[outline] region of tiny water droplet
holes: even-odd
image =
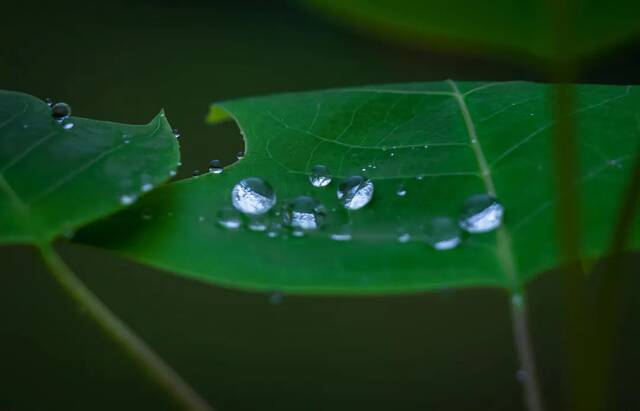
[[[53,118],[60,122],[65,119],[71,115],[71,107],[66,103],[62,102],[58,102],[51,106],[51,114]]]
[[[217,216],[217,220],[218,224],[225,228],[230,229],[239,229],[242,225],[242,217],[240,213],[236,210],[232,208],[228,207],[224,207],[218,211]]]
[[[305,236],[305,232],[303,230],[299,229],[293,229],[291,233],[293,237],[297,237],[300,238]]]
[[[256,177],[250,177],[242,180],[233,187],[231,194],[232,205],[238,210],[246,214],[250,214],[254,215],[266,213],[276,204],[276,194],[271,185],[263,179]]]
[[[400,233],[399,233],[397,238],[399,243],[406,243],[410,241],[411,239],[411,235],[407,232],[402,232]]]
[[[181,134],[179,130],[175,128],[172,131],[176,139],[179,139],[181,136]]]
[[[397,188],[396,193],[397,195],[403,197],[407,194],[407,191],[403,184],[401,185]]]
[[[27,124],[23,124],[23,128],[26,129],[30,126]]]
[[[498,200],[491,196],[483,193],[484,194],[476,194],[469,197],[465,200],[459,222],[460,227],[464,230],[470,233],[482,233],[491,231],[497,228],[501,223],[504,210],[503,206]]]
[[[395,156],[395,152],[391,152],[390,155],[391,156]]]
[[[268,223],[268,219],[266,214],[262,214],[258,215],[251,215],[249,218],[248,228],[252,231],[262,232],[267,230]]]
[[[332,180],[329,169],[323,165],[317,165],[312,168],[309,178],[310,183],[315,187],[324,187],[331,183]]]
[[[427,242],[436,250],[448,250],[457,247],[461,241],[461,232],[460,227],[456,224],[454,220],[448,217],[434,217],[425,224],[425,233]]]
[[[149,183],[144,183],[143,185],[142,183],[141,190],[143,192],[147,192],[153,189],[153,184]]]
[[[239,151],[238,153],[237,151],[236,158],[239,160],[243,159],[245,156],[245,155],[244,151]]]
[[[220,160],[215,159],[217,160],[211,160],[209,163],[209,172],[216,174],[220,174],[224,171],[224,167],[221,166],[221,164]]]
[[[129,205],[136,201],[136,197],[133,195],[122,195],[120,198],[120,203],[123,205]]]
[[[46,104],[50,107],[52,107],[54,104],[54,100],[51,98],[45,98],[44,100]]]
[[[338,229],[329,235],[330,239],[336,241],[348,241],[352,240],[352,235],[350,227],[346,226],[345,226],[338,228]]]
[[[419,175],[417,176],[416,177],[417,180],[422,180],[424,179],[424,175]]]
[[[192,176],[196,177],[201,175],[201,171],[196,169],[197,170],[193,170],[192,172]]]
[[[177,173],[176,170],[171,170],[170,169],[169,174],[171,177],[176,176]]]
[[[152,216],[149,214],[142,214],[141,217],[143,220],[147,220],[147,221],[152,219]]]
[[[342,181],[339,186],[337,192],[337,197],[345,208],[351,210],[357,210],[367,205],[372,198],[374,191],[374,186],[372,181],[362,176],[351,176]]]
[[[296,235],[296,231],[310,231],[319,229],[324,223],[326,216],[326,210],[324,206],[313,198],[308,196],[299,196],[289,202],[287,209],[286,223],[294,230],[292,235]]]
[[[68,130],[72,129],[74,127],[74,123],[68,122],[64,122],[63,125],[63,129]]]
[[[203,222],[205,221],[205,217],[203,216],[199,216],[198,219],[199,222]]]
[[[280,292],[271,292],[269,296],[269,303],[274,305],[278,305],[282,303],[284,295]]]

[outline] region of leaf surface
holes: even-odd
[[[0,91],[0,243],[32,243],[49,241],[59,235],[73,230],[87,223],[119,210],[137,199],[141,194],[169,178],[179,159],[178,145],[164,114],[159,114],[147,125],[130,125],[72,117],[60,122],[52,117],[50,107],[43,101],[32,96],[16,92]]]
[[[221,120],[224,110],[238,122],[246,141],[246,157],[219,174],[209,174],[167,185],[150,194],[134,207],[82,232],[78,241],[119,251],[130,257],[173,272],[232,287],[305,293],[379,293],[420,291],[438,288],[468,286],[497,286],[517,289],[540,273],[558,264],[554,217],[554,180],[551,153],[550,86],[528,82],[480,83],[446,81],[442,82],[387,85],[278,95],[225,102],[212,107],[212,119]],[[640,87],[585,85],[578,87],[578,106],[574,115],[579,124],[581,172],[578,183],[583,200],[583,258],[597,257],[605,250],[634,153],[640,140]],[[230,192],[235,183],[249,176],[262,177],[274,186],[280,203],[299,195],[313,195],[329,209],[329,226],[302,238],[284,237],[268,238],[264,233],[224,229],[217,224],[216,212],[230,203]],[[465,198],[476,193],[494,193],[505,206],[504,224],[496,231],[468,236],[457,249],[437,252],[424,242],[424,225],[436,216],[458,217]],[[340,179],[359,173],[373,180],[376,189],[371,204],[346,216],[338,202],[335,190]],[[312,187],[308,179],[312,167],[321,163],[332,171],[333,182],[325,188]],[[349,224],[352,241],[335,241],[329,237],[344,224]],[[633,228],[632,243],[638,247],[640,230]],[[397,237],[408,232],[412,240],[402,244]],[[407,190],[404,196],[397,195],[400,188]]]

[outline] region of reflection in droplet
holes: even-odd
[[[476,194],[469,197],[465,200],[459,222],[460,227],[464,230],[470,233],[482,233],[491,231],[497,228],[501,223],[504,210],[503,206],[498,200],[491,196],[483,193],[484,194]]]
[[[254,177],[250,177],[242,180],[233,187],[231,195],[232,204],[238,210],[246,214],[262,214],[267,212],[276,204],[276,194],[270,184],[261,178]]]
[[[323,165],[317,165],[312,168],[309,178],[310,183],[315,187],[324,187],[331,183],[332,180],[329,169]]]
[[[339,186],[337,192],[337,196],[345,208],[351,210],[357,210],[367,205],[372,198],[374,191],[374,186],[372,181],[362,176],[351,176],[342,181]]]
[[[446,217],[434,217],[425,223],[425,234],[427,242],[436,250],[448,250],[457,247],[461,241],[461,230],[452,218]]]
[[[326,211],[323,205],[321,204],[313,198],[308,196],[299,196],[289,202],[287,209],[287,223],[292,228],[294,236],[298,230],[305,231],[317,230],[323,225],[326,215]]]
[[[218,224],[225,228],[230,229],[239,229],[242,225],[242,217],[240,213],[236,210],[232,208],[228,207],[224,207],[218,211],[217,216],[217,220]]]

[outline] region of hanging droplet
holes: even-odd
[[[218,211],[217,216],[217,220],[218,224],[225,228],[230,229],[239,229],[242,225],[242,217],[240,213],[236,210],[230,207],[224,207]]]
[[[321,204],[313,198],[308,196],[299,196],[289,202],[287,209],[287,223],[293,230],[293,235],[297,231],[310,231],[319,229],[324,223],[326,216],[326,210],[322,204]]]
[[[351,176],[342,181],[339,186],[337,192],[337,197],[346,209],[353,210],[359,209],[367,205],[370,201],[374,192],[374,186],[372,181],[362,176]]]
[[[482,233],[491,231],[495,229],[501,224],[504,208],[498,200],[487,194],[476,194],[469,197],[465,200],[459,222],[460,227],[464,230],[470,233]]]
[[[245,156],[245,152],[243,151],[239,151],[238,153],[237,151],[236,158],[239,160],[243,159]]]
[[[221,174],[224,170],[224,169],[221,165],[221,164],[220,160],[215,159],[217,160],[211,160],[209,163],[209,172],[216,174]]]
[[[129,205],[136,201],[136,196],[132,195],[122,195],[120,198],[120,203],[123,205]]]
[[[51,114],[53,118],[60,122],[67,118],[71,115],[71,107],[66,103],[62,102],[58,102],[51,106]]]
[[[231,194],[232,205],[238,210],[246,214],[250,214],[254,215],[266,213],[276,204],[276,194],[269,183],[260,178],[254,177],[250,177],[242,180],[233,187]]]
[[[315,187],[324,187],[331,183],[332,180],[329,169],[323,165],[317,165],[312,168],[309,178],[310,183]]]
[[[181,134],[179,130],[174,128],[172,131],[174,136],[175,136],[176,139],[179,139],[181,136]]]
[[[434,217],[425,224],[425,234],[427,242],[436,250],[448,250],[457,247],[461,241],[461,232],[460,227],[456,224],[454,220],[448,217]]]

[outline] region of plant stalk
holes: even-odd
[[[526,405],[528,411],[543,411],[544,407],[542,401],[535,361],[529,330],[527,312],[526,297],[524,293],[510,291],[510,295],[511,314],[514,339],[518,358],[521,369],[518,371],[517,378],[523,385]]]
[[[192,411],[212,411],[213,409],[167,364],[139,337],[130,329],[97,298],[75,275],[60,257],[50,243],[39,243],[37,248],[45,264],[65,292],[91,317],[107,336],[117,343],[120,347],[152,381],[162,389],[180,409]]]

